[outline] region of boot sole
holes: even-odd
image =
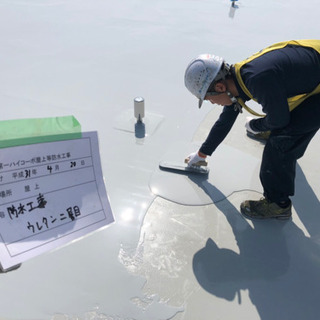
[[[268,217],[264,216],[251,216],[246,213],[244,209],[241,208],[241,212],[246,218],[258,220],[276,219],[279,220],[289,220],[291,218],[292,214],[288,215],[271,216]]]

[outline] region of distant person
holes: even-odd
[[[250,218],[266,219],[270,218],[289,219],[292,214],[291,210],[292,206],[290,197],[294,195],[294,186],[296,162],[304,153],[309,143],[320,127],[320,40],[294,40],[275,44],[257,53],[245,60],[230,66],[220,57],[209,54],[204,54],[191,61],[185,72],[185,84],[188,90],[199,99],[199,109],[204,100],[224,106],[220,116],[213,126],[207,138],[198,151],[188,156],[188,165],[194,165],[212,154],[230,131],[238,115],[243,108],[256,116],[260,116],[246,105],[245,101],[252,99],[261,104],[264,115],[259,118],[248,117],[245,125],[248,135],[256,137],[268,138],[264,149],[260,171],[260,179],[264,192],[264,198],[257,201],[249,200],[243,202],[240,207],[243,215]],[[241,165],[234,159],[234,165]]]

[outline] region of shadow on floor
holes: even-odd
[[[253,228],[241,215],[238,208],[234,207],[227,199],[214,204],[226,217],[234,233],[240,253],[224,248],[220,248],[212,239],[208,239],[205,247],[196,253],[193,258],[193,267],[194,273],[200,285],[208,292],[218,297],[231,301],[237,298],[241,305],[241,290],[249,290],[250,299],[255,306],[262,320],[283,320],[318,319],[320,308],[317,296],[320,291],[320,248],[318,240],[320,221],[320,205],[318,200],[300,168],[297,168],[297,194],[292,201],[298,215],[303,222],[312,238],[306,237],[293,221],[253,221]],[[190,177],[192,180],[205,190],[207,194],[216,198],[216,194],[221,192],[206,180]]]

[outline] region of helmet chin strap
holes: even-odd
[[[230,91],[227,90],[226,93],[232,102],[233,103],[237,103],[237,99],[232,95]]]
[[[237,101],[236,97],[233,96],[230,91],[227,90],[226,93],[230,99],[232,103],[234,106],[234,110],[237,111],[237,109],[240,113],[244,112],[242,110],[242,106],[238,103],[238,99]]]

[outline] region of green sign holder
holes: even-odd
[[[82,138],[81,130],[81,126],[74,116],[64,116],[62,117],[41,118],[27,119],[20,119],[0,121],[0,148],[4,148],[24,145],[66,140]]]

